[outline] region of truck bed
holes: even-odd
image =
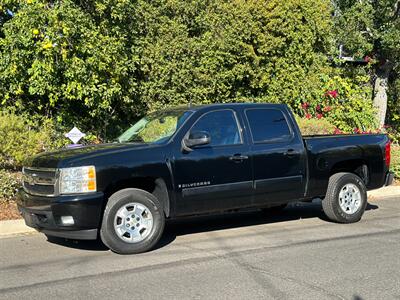
[[[367,188],[374,189],[382,186],[384,182],[385,178],[384,174],[386,173],[384,159],[384,150],[385,146],[388,142],[388,137],[383,134],[343,134],[339,135],[318,135],[302,136],[307,153],[308,163],[308,182],[307,195],[323,195],[327,187],[329,178],[332,172],[340,171],[341,167],[340,161],[346,158],[346,167],[352,164],[359,166],[361,164],[367,168],[364,170],[357,170],[357,172],[366,173],[361,175],[366,176]]]

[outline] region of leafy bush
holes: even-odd
[[[314,119],[316,118],[308,119],[304,118],[296,117],[297,122],[300,128],[302,135],[312,135],[329,134],[333,134],[335,131],[336,127],[332,124],[326,119]]]
[[[67,141],[56,131],[52,122],[48,119],[43,118],[35,121],[30,120],[24,115],[17,115],[11,112],[4,111],[0,111],[0,136],[2,137],[0,140],[0,168],[10,168],[17,169],[21,167],[25,159],[38,153],[61,147]]]
[[[326,81],[324,86],[325,92],[319,98],[309,101],[303,101],[297,110],[300,111],[300,115],[308,119],[315,118],[319,119],[326,118],[332,124],[342,132],[347,133],[354,133],[355,128],[364,132],[377,129],[376,113],[371,100],[371,89],[368,85],[368,77],[359,76],[356,83],[348,78],[343,78],[339,76],[334,76]]]
[[[355,128],[365,131],[376,129],[375,112],[372,106],[372,89],[368,67],[334,68],[331,62],[336,46],[332,14],[334,8],[331,1],[319,0],[218,1],[190,0],[119,1],[109,0],[83,1],[69,0],[48,2],[44,1],[5,0],[0,7],[0,105],[15,108],[17,112],[51,117],[63,126],[70,128],[75,125],[85,132],[89,132],[104,139],[113,137],[147,111],[191,102],[195,104],[219,102],[261,102],[286,103],[299,115],[310,118],[325,118],[343,132],[353,132]],[[389,116],[392,123],[399,124],[400,115],[398,102],[391,101]],[[399,99],[400,80],[393,89],[392,99]],[[399,132],[399,125],[394,128]]]
[[[0,201],[3,200],[10,200],[15,197],[16,191],[20,186],[21,178],[21,173],[19,172],[15,172],[9,171],[2,169],[0,169]]]
[[[398,145],[392,145],[391,150],[391,168],[392,170],[395,174],[396,179],[400,180],[400,146]]]
[[[211,1],[198,0],[112,1],[54,1],[49,4],[45,1],[7,0],[3,6],[4,19],[0,19],[0,95],[3,95],[2,104],[35,115],[51,115],[62,124],[70,128],[74,124],[84,131],[110,138],[121,127],[132,122],[148,110],[189,103],[236,102],[247,100],[258,102],[284,102],[294,107],[298,99],[312,99],[321,94],[325,76],[330,76],[333,69],[328,60],[332,40],[331,3],[325,0]],[[12,17],[6,14],[8,9],[13,12]]]

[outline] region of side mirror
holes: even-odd
[[[193,151],[193,147],[210,144],[211,140],[210,135],[209,136],[208,132],[202,131],[196,131],[194,132],[190,132],[189,135],[182,140],[182,147],[185,151],[189,152]]]

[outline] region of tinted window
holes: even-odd
[[[246,115],[249,122],[253,140],[254,142],[271,141],[276,140],[289,139],[291,135],[290,129],[284,116],[282,112],[278,110],[274,109],[251,109],[246,111]]]
[[[221,110],[208,113],[200,117],[200,118],[191,129],[191,132],[198,131],[205,131],[209,133],[211,140],[210,146],[241,144],[241,139],[237,123],[233,111],[229,110]]]

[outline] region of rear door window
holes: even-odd
[[[250,126],[251,133],[252,137],[254,143],[269,142],[276,142],[289,140],[292,136],[292,132],[284,115],[280,110],[276,109],[247,109],[245,113]]]

